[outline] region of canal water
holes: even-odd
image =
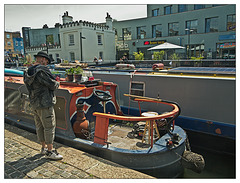
[[[218,152],[214,152],[210,150],[202,149],[198,147],[196,148],[197,147],[190,149],[195,153],[200,154],[204,157],[205,165],[204,169],[201,173],[197,173],[189,169],[184,168],[184,173],[179,177],[176,179],[235,179],[236,177],[236,166],[235,156],[227,154],[223,154]],[[151,171],[153,172],[142,172],[157,178],[161,179],[160,175],[158,175],[158,171],[156,170]]]
[[[185,169],[184,172],[183,178],[211,178],[217,179],[220,178],[236,178],[236,159],[234,155],[224,154],[218,152],[214,152],[209,150],[206,150],[198,148],[194,147],[196,148],[192,148],[192,151],[202,155],[204,157],[205,163],[205,167],[203,171],[199,174],[192,171],[188,169]]]

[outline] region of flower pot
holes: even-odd
[[[73,80],[73,75],[66,75],[66,81],[72,82]]]
[[[76,82],[81,81],[82,75],[83,74],[74,74],[74,81]]]

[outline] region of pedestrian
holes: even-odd
[[[63,158],[63,156],[59,154],[56,150],[53,150],[53,143],[55,136],[56,121],[55,117],[54,104],[56,104],[56,97],[54,92],[59,86],[59,82],[57,82],[47,67],[47,65],[51,63],[51,59],[47,53],[41,51],[34,55],[36,61],[34,65],[28,68],[28,70],[24,72],[24,82],[28,90],[31,107],[33,112],[37,135],[39,141],[42,146],[40,154],[45,154],[47,158],[51,159],[58,160]]]
[[[96,64],[97,65],[98,65],[98,61],[97,57],[94,57],[94,61]]]
[[[103,61],[101,57],[99,57],[98,63],[101,65]]]
[[[126,56],[124,55],[122,59],[124,63],[128,63],[128,60]]]
[[[121,65],[122,64],[124,63],[122,58],[121,57],[119,61]]]

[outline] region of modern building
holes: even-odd
[[[196,57],[213,58],[235,58],[236,38],[236,4],[226,4],[222,5],[212,4],[149,4],[147,7],[147,17],[143,18],[120,21],[113,21],[113,26],[116,30],[116,38],[117,60],[124,55],[127,55],[129,59],[134,59],[133,52],[143,52],[146,59],[152,60],[152,51],[149,51],[148,49],[159,44],[166,42],[172,43],[178,45],[183,46],[187,49],[177,50],[177,51],[182,58]]]
[[[49,53],[51,57],[55,60],[60,56],[60,47],[59,28],[59,23],[58,24],[57,22],[53,28],[49,28],[46,23],[43,27],[38,29],[32,29],[29,27],[22,27],[23,39],[25,51],[25,54],[29,54],[33,56],[37,52],[41,50],[44,50],[48,52],[48,49],[51,50]]]
[[[25,53],[32,55],[36,54],[38,51],[43,50],[47,51],[51,57],[55,60],[59,58],[64,60],[73,61],[77,60],[87,62],[92,62],[95,57],[100,57],[104,60],[115,60],[116,51],[115,46],[115,32],[112,27],[112,19],[108,13],[106,19],[106,24],[98,24],[86,21],[78,20],[80,21],[73,21],[73,17],[68,14],[66,11],[62,17],[63,24],[55,24],[55,28],[49,28],[45,24],[42,29],[32,29],[28,27],[24,27],[22,28],[25,47]]]

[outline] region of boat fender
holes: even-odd
[[[191,170],[197,173],[201,173],[205,166],[205,162],[203,156],[199,154],[189,151],[184,151],[182,158],[182,163],[183,167]]]

